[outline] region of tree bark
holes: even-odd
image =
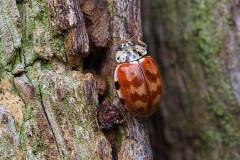
[[[113,83],[113,72],[116,65],[114,56],[119,42],[128,37],[141,33],[140,2],[136,0],[125,0],[121,1],[113,0],[106,1],[94,0],[85,0],[81,1],[75,0],[66,1],[56,0],[45,1],[39,0],[0,0],[0,7],[0,132],[0,151],[1,159],[134,159],[153,159],[148,136],[148,130],[145,119],[135,117],[126,111],[117,98]],[[101,130],[98,121],[98,105],[107,100],[111,106],[117,107],[125,118],[125,122],[116,126],[108,131]]]
[[[239,63],[239,49],[240,45],[239,32],[240,5],[239,1],[194,0],[190,1],[186,0],[180,1],[157,0],[151,1],[143,0],[143,9],[145,13],[143,17],[145,37],[148,47],[150,51],[160,64],[164,79],[165,93],[160,109],[151,119],[150,135],[153,148],[154,159],[184,160],[201,159],[210,160],[227,159],[240,159],[239,145],[240,143],[239,122],[239,108],[240,104],[239,91],[240,82],[239,77],[240,70]]]

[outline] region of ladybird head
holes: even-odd
[[[119,45],[118,50],[121,50],[119,51],[126,49],[126,48],[136,45],[132,42],[134,41],[125,41]]]
[[[132,41],[125,41],[127,42],[123,42],[120,46],[119,44],[118,50],[116,54],[116,59],[117,63],[121,63],[134,61],[139,59],[146,55],[147,53],[145,48],[139,45],[135,45]]]

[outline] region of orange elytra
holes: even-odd
[[[162,79],[160,73],[156,64],[154,60],[151,56],[147,55],[146,47],[134,44],[132,41],[127,41],[122,43],[119,47],[116,55],[116,59],[117,63],[119,63],[114,72],[115,87],[117,91],[118,96],[120,100],[125,106],[128,111],[137,116],[146,117],[152,114],[158,107],[161,100],[163,90],[162,83]]]

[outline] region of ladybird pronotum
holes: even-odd
[[[160,73],[156,64],[152,57],[148,55],[145,48],[139,45],[135,45],[132,41],[128,41],[123,43],[119,46],[118,51],[116,55],[116,61],[120,64],[116,68],[114,72],[114,76],[115,86],[119,98],[121,103],[125,105],[126,109],[130,112],[136,115],[144,117],[151,115],[157,108],[160,102],[162,95],[163,88],[162,87],[162,79]]]

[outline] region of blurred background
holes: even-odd
[[[196,159],[213,160],[240,160],[240,154],[240,65],[239,61],[240,57],[240,0],[183,0],[179,1],[175,0],[142,0],[142,19],[144,35],[144,40],[148,46],[148,51],[157,61],[163,77],[164,85],[164,94],[161,105],[157,112],[149,119],[150,136],[155,160],[192,160]]]

